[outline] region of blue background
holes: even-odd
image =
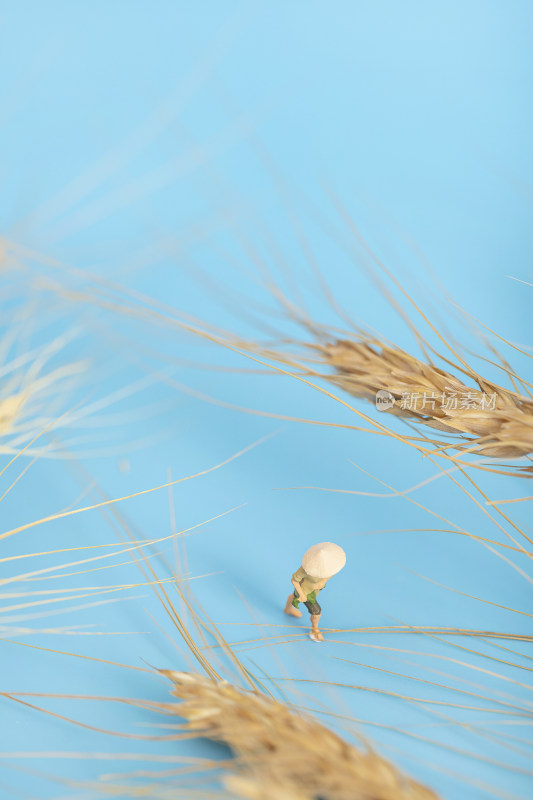
[[[249,2],[24,2],[0,4],[0,206],[6,255],[3,329],[18,332],[8,357],[68,335],[43,371],[83,358],[85,372],[38,401],[36,428],[78,402],[77,409],[1,475],[6,491],[44,440],[48,448],[1,501],[3,531],[69,508],[134,493],[212,467],[255,442],[259,445],[216,471],[176,486],[172,492],[178,531],[236,509],[187,534],[188,577],[199,601],[258,677],[266,671],[296,703],[324,712],[324,722],[346,733],[346,725],[372,739],[382,753],[448,799],[531,796],[531,653],[522,642],[345,629],[397,626],[447,626],[518,633],[531,631],[528,617],[506,609],[530,610],[531,582],[479,542],[450,532],[454,527],[504,543],[506,534],[448,477],[438,477],[405,497],[387,496],[438,475],[440,467],[399,442],[359,431],[292,422],[268,414],[370,427],[352,411],[313,389],[182,331],[176,321],[188,316],[249,339],[276,337],[308,341],[309,335],[280,312],[275,288],[322,324],[346,327],[330,304],[308,256],[311,252],[330,292],[354,321],[415,353],[414,337],[373,279],[380,271],[350,229],[349,216],[372,250],[443,331],[473,352],[491,357],[453,302],[521,348],[531,347],[531,287],[512,279],[531,281],[531,44],[533,9],[528,2]],[[64,565],[105,552],[84,550],[1,563],[3,577],[49,569],[2,588],[1,691],[167,698],[167,686],[150,675],[21,644],[140,666],[188,668],[184,646],[148,586],[97,594],[102,587],[137,584],[145,580],[127,555],[70,567]],[[97,796],[92,780],[130,770],[169,768],[148,756],[218,756],[222,749],[205,742],[147,742],[83,729],[6,698],[2,699],[1,792],[9,797]],[[140,538],[158,539],[174,532],[167,488],[114,505],[48,522],[2,540],[2,557],[115,542],[124,523]],[[327,642],[318,648],[280,611],[306,547],[331,539],[346,549],[348,564],[322,595]],[[111,701],[16,697],[99,728],[141,734],[161,718]],[[473,471],[472,475],[494,499],[532,494],[527,481]],[[160,579],[169,578],[177,555],[167,539],[152,559]],[[380,277],[432,343],[437,341],[388,276]],[[524,379],[531,375],[531,360],[497,341]],[[532,534],[527,503],[502,508]],[[68,599],[42,606],[11,606],[61,597],[61,593],[15,597],[14,593],[59,591]],[[495,547],[526,573],[532,574],[528,557]],[[467,354],[485,375],[503,383],[502,371]],[[355,410],[379,418],[372,405],[346,397]],[[423,580],[421,576],[500,606],[490,605]],[[301,683],[295,679],[332,682],[360,688]],[[361,494],[337,493],[295,487],[342,489]],[[484,504],[467,480],[452,475]],[[29,428],[11,446],[27,444]],[[249,415],[227,404],[266,413]]]

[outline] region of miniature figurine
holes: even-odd
[[[303,557],[301,566],[292,576],[291,582],[295,590],[288,598],[284,610],[286,614],[297,617],[301,617],[302,613],[298,608],[300,602],[304,603],[310,614],[312,630],[309,635],[312,640],[318,642],[323,641],[323,636],[318,627],[321,614],[321,607],[316,600],[317,594],[322,590],[329,579],[343,568],[346,562],[346,554],[340,546],[330,542],[321,542],[309,548]]]

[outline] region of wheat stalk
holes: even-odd
[[[299,715],[288,706],[257,691],[244,691],[225,681],[215,680],[195,674],[166,670],[161,670],[173,683],[172,693],[182,701],[178,706],[169,705],[169,709],[187,720],[187,729],[195,733],[224,743],[230,747],[235,757],[234,769],[225,778],[226,787],[240,797],[252,800],[313,800],[318,797],[324,800],[436,800],[437,796],[431,790],[403,775],[400,771],[370,748],[358,749],[310,717]]]

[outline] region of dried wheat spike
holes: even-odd
[[[312,346],[335,371],[335,375],[327,376],[330,381],[354,396],[374,401],[378,390],[385,390],[394,397],[395,403],[387,412],[405,419],[409,419],[446,432],[468,436],[468,442],[451,441],[448,446],[457,450],[465,449],[480,455],[499,458],[521,457],[533,452],[533,403],[531,399],[484,380],[472,372],[472,377],[477,383],[476,389],[466,385],[455,376],[434,365],[427,364],[398,348],[385,345],[374,340],[356,341],[344,339]],[[401,401],[407,395],[414,399],[409,407]]]
[[[17,393],[0,399],[0,437],[8,435],[11,431],[16,421],[20,414],[26,398],[25,393]]]
[[[174,684],[173,694],[182,700],[173,710],[188,721],[187,728],[202,736],[222,742],[230,747],[235,757],[235,767],[225,780],[226,787],[237,796],[251,800],[363,800],[438,800],[432,791],[410,779],[371,749],[358,749],[310,717],[303,716],[286,705],[258,692],[241,690],[225,681],[216,681],[191,673],[161,670]]]

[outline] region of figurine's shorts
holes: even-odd
[[[311,616],[312,615],[320,616],[321,612],[321,607],[316,600],[316,590],[307,595],[307,599],[304,603]],[[296,592],[295,591],[294,598],[291,604],[296,608],[298,608],[300,601]]]

